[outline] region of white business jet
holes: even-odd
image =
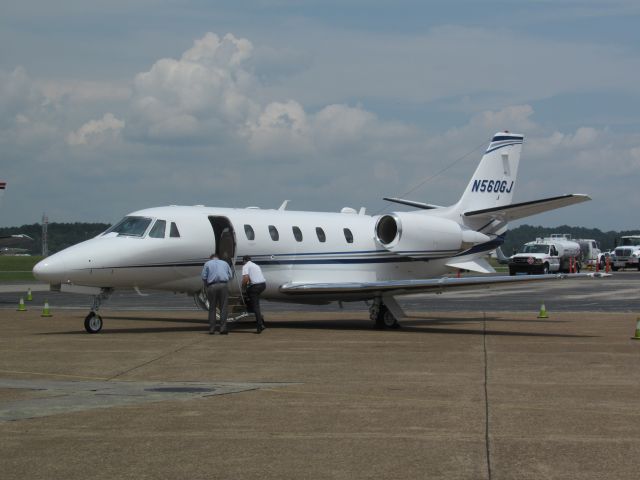
[[[482,288],[488,285],[583,276],[575,275],[443,277],[446,273],[461,269],[484,273],[495,272],[484,258],[503,243],[508,221],[589,200],[587,195],[573,194],[516,204],[512,202],[523,139],[523,135],[501,132],[494,136],[461,198],[455,205],[444,207],[396,198],[386,200],[414,207],[415,211],[373,215],[345,207],[340,213],[287,211],[286,202],[277,210],[266,210],[253,207],[236,209],[199,206],[169,206],[145,209],[131,213],[99,236],[66,249],[43,260],[34,267],[35,278],[49,282],[53,289],[94,294],[93,306],[85,321],[85,329],[90,333],[100,332],[103,322],[97,312],[101,302],[117,288],[150,289],[183,292],[194,297],[198,305],[206,309],[206,296],[202,294],[201,268],[211,253],[215,252],[234,267],[235,277],[230,286],[231,295],[241,299],[241,257],[248,254],[262,268],[268,284],[263,299],[311,304],[324,304],[336,301],[370,301],[370,317],[380,327],[395,328],[403,314],[394,296],[424,292],[439,292],[453,288]]]

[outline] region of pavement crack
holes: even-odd
[[[199,343],[203,342],[203,340],[197,340],[197,341],[186,344],[179,347],[173,350],[160,355],[152,359],[130,368],[117,374],[107,378],[106,381],[111,381],[116,379],[133,371],[144,367],[169,356],[179,352],[184,349],[195,345]]]

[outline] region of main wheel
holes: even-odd
[[[388,308],[385,308],[382,321],[385,328],[390,329],[394,329],[399,328],[399,324],[397,320]]]
[[[382,329],[390,329],[399,328],[399,324],[397,320],[385,305],[381,303],[374,319],[377,328]]]
[[[92,311],[86,317],[84,322],[84,326],[86,331],[91,334],[99,333],[102,329],[103,323],[101,316],[96,313]]]

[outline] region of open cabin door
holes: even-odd
[[[208,216],[209,220],[213,229],[215,242],[215,252],[221,260],[226,261],[234,272],[234,265],[236,245],[235,232],[231,223],[227,217],[217,216]]]

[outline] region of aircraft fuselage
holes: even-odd
[[[234,267],[235,277],[230,286],[232,293],[240,289],[241,257],[248,254],[261,266],[268,282],[264,298],[285,298],[278,288],[284,284],[314,282],[365,282],[438,276],[449,270],[445,265],[452,252],[429,248],[428,240],[418,259],[389,251],[376,240],[375,227],[379,217],[352,213],[311,212],[278,210],[213,208],[196,206],[172,206],[146,209],[130,213],[126,218],[150,219],[144,231],[135,236],[109,232],[66,249],[44,260],[33,270],[37,277],[49,282],[106,288],[130,288],[166,290],[193,294],[202,288],[200,276],[203,265],[211,253],[216,252],[227,258]],[[160,236],[152,237],[153,226],[160,220],[165,220],[165,232]],[[171,236],[170,226],[173,222],[179,236]],[[303,301],[304,297],[297,297],[295,301]]]

